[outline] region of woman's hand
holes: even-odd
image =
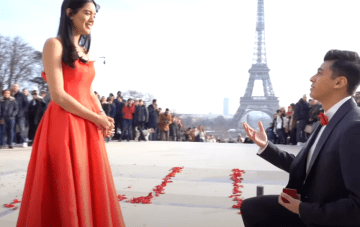
[[[268,139],[265,131],[261,122],[259,121],[258,123],[259,127],[259,131],[257,131],[253,129],[245,122],[243,124],[245,130],[249,138],[255,142],[260,148],[260,149],[264,149],[266,146],[268,142]]]
[[[111,127],[105,130],[103,133],[105,137],[111,137],[115,132],[115,127],[114,123],[115,123],[113,118],[109,117],[108,118],[109,122],[111,123]]]

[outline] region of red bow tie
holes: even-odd
[[[321,114],[317,116],[319,117],[321,121],[321,125],[324,126],[322,125],[327,125],[329,121],[327,116],[323,113],[319,113]]]

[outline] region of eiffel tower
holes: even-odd
[[[279,107],[279,101],[277,97],[275,97],[270,78],[269,73],[270,70],[267,65],[266,55],[265,40],[264,8],[264,0],[258,0],[257,11],[256,33],[255,38],[255,45],[253,55],[253,60],[251,68],[249,70],[250,75],[246,90],[244,96],[240,98],[240,106],[235,114],[233,119],[236,124],[242,128],[242,122],[239,122],[243,116],[247,114],[252,111],[260,111],[265,113],[269,115],[272,119],[274,114]],[[254,85],[255,80],[262,80],[263,84],[264,96],[252,96]]]

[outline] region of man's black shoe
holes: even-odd
[[[13,146],[9,146],[9,149],[13,149]]]

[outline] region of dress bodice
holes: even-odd
[[[90,93],[91,91],[91,85],[94,79],[95,75],[94,61],[90,61],[87,63],[83,63],[78,59],[74,62],[75,68],[73,68],[66,64],[62,63],[62,67],[64,84],[64,88],[65,92],[69,94],[83,105],[89,109],[94,109],[94,103]],[[41,75],[47,82],[45,71]]]

